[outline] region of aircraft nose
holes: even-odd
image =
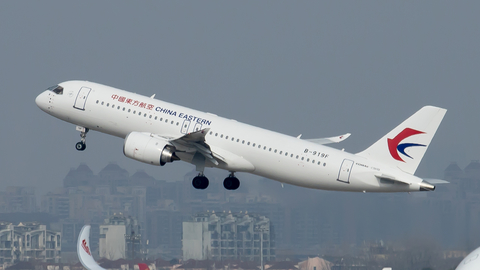
[[[43,92],[36,97],[35,102],[39,108],[45,111],[47,110],[48,102],[48,96],[46,92]]]

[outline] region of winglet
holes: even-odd
[[[79,235],[77,243],[77,254],[79,259],[81,263],[86,269],[91,270],[106,270],[98,265],[95,261],[91,253],[91,248],[89,240],[89,235],[91,226],[90,225],[87,225],[83,226]]]

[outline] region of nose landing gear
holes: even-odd
[[[77,125],[76,130],[81,132],[80,137],[81,137],[81,141],[77,143],[76,144],[75,146],[76,150],[80,151],[84,151],[86,148],[86,135],[90,129],[78,126]]]

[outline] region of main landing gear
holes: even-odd
[[[199,173],[199,175],[193,178],[192,183],[193,187],[197,189],[202,189],[202,190],[207,188],[209,184],[209,180],[208,179],[203,173]],[[232,171],[228,177],[224,179],[223,186],[224,184],[225,189],[230,190],[234,190],[238,189],[240,185],[240,181],[235,177],[233,172]]]
[[[202,190],[207,188],[209,184],[209,181],[207,177],[202,173],[201,172],[198,176],[194,177],[192,181],[192,185],[197,189],[202,189]]]
[[[226,178],[225,178],[223,183],[224,187],[228,190],[234,190],[238,189],[240,185],[240,181],[235,177],[233,172],[231,172],[229,176]]]
[[[86,148],[86,135],[90,129],[78,126],[77,125],[76,130],[81,132],[80,137],[81,137],[81,141],[77,143],[76,142],[75,148],[76,146],[76,150],[80,151],[84,151]]]

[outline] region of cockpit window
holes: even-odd
[[[63,87],[62,87],[58,85],[54,85],[56,86],[52,86],[46,89],[52,91],[55,93],[59,95],[62,95],[63,93]]]

